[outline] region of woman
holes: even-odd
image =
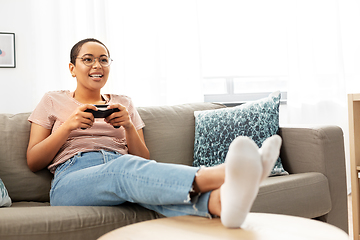
[[[239,137],[234,140],[229,149],[225,164],[207,168],[201,168],[172,164],[159,163],[149,160],[149,152],[145,143],[142,129],[144,124],[129,97],[111,94],[101,95],[101,89],[106,84],[110,70],[110,54],[106,46],[96,39],[84,39],[72,47],[69,68],[72,75],[77,81],[77,86],[74,92],[68,91],[54,91],[46,94],[29,118],[31,130],[27,154],[27,162],[30,169],[34,172],[47,167],[54,175],[50,193],[50,205],[97,206],[118,205],[127,201],[136,203],[167,216],[190,215],[207,216],[218,215],[226,227],[240,227],[250,209],[258,191],[260,182],[269,174],[279,154],[281,140],[279,136],[274,136],[266,140],[260,150],[249,138]],[[108,109],[120,109],[104,119],[95,118],[87,109],[97,110],[94,104],[109,104]]]

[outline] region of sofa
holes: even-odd
[[[152,211],[143,208],[136,204],[130,203],[109,207],[75,207],[49,206],[49,191],[53,175],[46,169],[34,173],[29,170],[26,163],[26,152],[30,129],[30,125],[27,119],[30,113],[20,113],[18,114],[0,114],[0,176],[12,200],[12,206],[0,208],[0,239],[48,239],[96,239],[111,230],[134,223],[164,217]],[[288,175],[268,177],[262,184],[251,211],[291,215],[320,220],[336,226],[348,232],[344,142],[342,129],[336,126],[299,127],[289,126],[280,126],[279,133],[283,140],[280,157],[283,165]],[[224,108],[224,105],[212,103],[195,103],[172,106],[139,107],[138,111],[146,125],[144,129],[144,136],[152,158],[160,162],[164,162],[191,165],[193,161],[194,143],[194,111]]]

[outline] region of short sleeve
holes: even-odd
[[[129,104],[128,111],[130,115],[130,117],[136,129],[137,131],[145,126],[145,124],[141,118],[140,115],[134,105],[131,99],[129,99]]]
[[[145,126],[145,124],[141,118],[140,115],[135,107],[131,98],[125,95],[123,95],[111,94],[111,98],[110,102],[115,103],[119,103],[126,107],[127,110],[129,114],[130,118],[134,125],[136,129],[137,131]]]
[[[55,119],[52,114],[51,112],[52,106],[52,102],[51,98],[48,93],[43,96],[43,97],[37,106],[31,114],[28,119],[29,122],[35,123],[47,129],[51,129],[52,128],[55,121]]]

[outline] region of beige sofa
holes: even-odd
[[[120,227],[137,222],[162,217],[155,213],[130,203],[114,207],[49,207],[49,192],[52,176],[46,169],[33,174],[26,165],[26,151],[29,135],[30,125],[27,121],[28,113],[21,113],[16,115],[0,114],[0,177],[3,181],[13,202],[11,207],[0,208],[0,239],[4,240],[9,239],[96,239],[107,232]],[[281,127],[279,133],[283,139],[283,145],[281,151],[281,156],[285,169],[291,174],[284,176],[269,177],[262,185],[252,210],[256,212],[278,213],[319,219],[339,227],[347,232],[347,207],[343,134],[341,128],[334,126],[324,126],[320,127]],[[223,105],[207,103],[198,103],[172,106],[137,108],[146,125],[144,131],[146,142],[151,154],[151,158],[161,162],[167,162],[192,165],[193,155],[194,131],[194,110],[200,110],[222,108]]]

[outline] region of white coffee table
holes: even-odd
[[[316,220],[284,215],[260,213],[250,213],[247,217],[241,229],[228,229],[223,226],[219,218],[210,219],[193,216],[187,216],[164,218],[137,223],[120,228],[106,234],[99,238],[99,240],[129,239],[145,239],[149,240],[154,239],[158,240],[167,239],[175,240],[204,239],[208,240],[217,239],[265,240],[349,240],[349,236],[342,230],[334,226]]]

